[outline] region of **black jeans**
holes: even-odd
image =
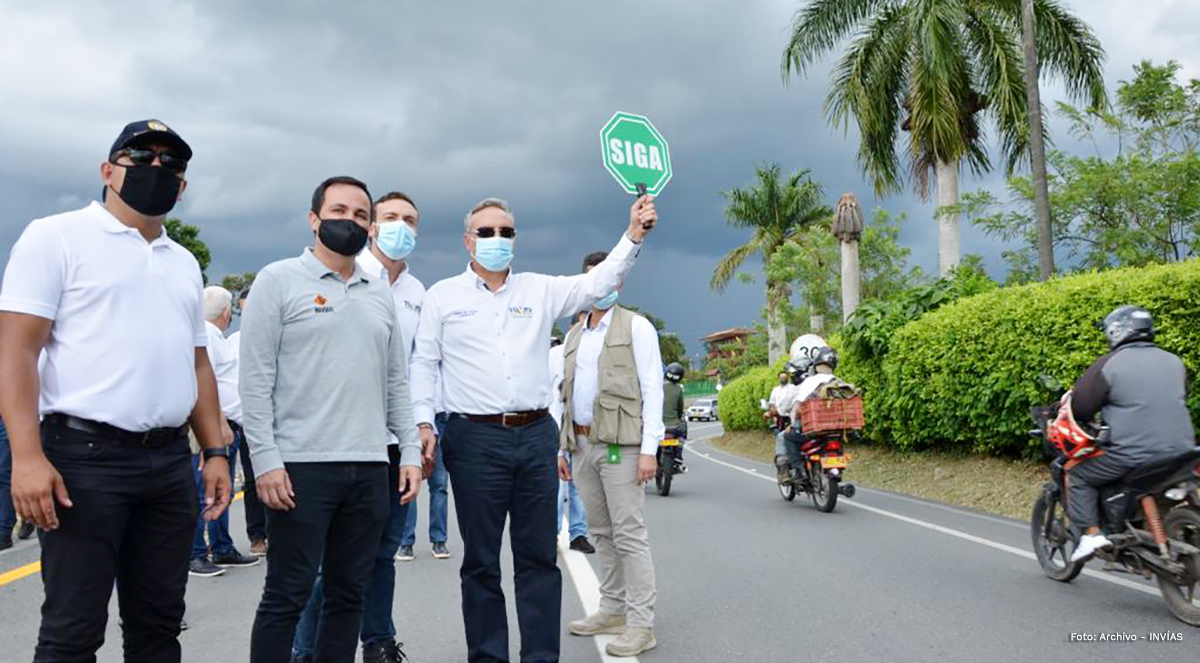
[[[387,463],[292,463],[285,465],[295,491],[295,507],[289,511],[267,510],[271,539],[264,590],[252,630],[250,663],[289,663],[297,623],[310,596],[319,567],[324,569],[325,593],[316,641],[314,661],[325,663],[353,662],[357,647],[364,593],[379,544],[382,529],[389,512]]]
[[[188,561],[198,510],[186,435],[157,449],[120,442],[58,426],[43,424],[42,436],[45,455],[62,475],[73,507],[57,507],[60,528],[40,533],[44,599],[35,663],[92,662],[103,643],[111,593],[116,582],[123,628],[124,660],[128,663],[179,663],[182,652],[177,638],[184,613]]]
[[[266,540],[268,536],[266,522],[265,508],[257,493],[249,445],[239,425],[230,422],[242,436],[242,443],[238,449],[242,465],[244,478],[243,497],[246,525],[246,534],[251,543]]]
[[[517,611],[521,638],[521,660],[525,663],[557,663],[560,651],[562,577],[557,565],[555,516],[558,487],[557,468],[558,429],[549,416],[519,429],[473,422],[459,416],[450,416],[441,445],[454,492],[458,524],[464,547],[464,558],[460,571],[464,620],[469,662],[509,662],[507,613],[501,583],[500,553],[506,518],[510,519],[510,538],[513,556]]]
[[[1109,454],[1078,463],[1067,472],[1068,495],[1067,505],[1072,527],[1080,537],[1088,527],[1099,527],[1101,519],[1100,491],[1103,486],[1115,483],[1139,465]],[[1121,523],[1108,523],[1113,526]]]

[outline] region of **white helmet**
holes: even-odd
[[[790,359],[794,360],[802,358],[812,358],[818,348],[829,347],[825,340],[821,336],[814,334],[805,334],[795,339],[791,345],[790,350]]]

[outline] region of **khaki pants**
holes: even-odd
[[[653,627],[656,594],[654,569],[644,514],[645,495],[643,486],[637,485],[637,465],[640,448],[636,446],[622,446],[620,464],[608,464],[606,457],[607,445],[578,438],[579,449],[573,456],[574,481],[585,505],[589,530],[596,550],[601,594],[600,611],[607,614],[624,615],[630,627]]]

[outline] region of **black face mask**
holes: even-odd
[[[324,219],[319,222],[318,236],[322,244],[334,252],[346,256],[355,256],[364,248],[368,240],[368,231],[351,219]]]
[[[148,165],[144,166],[125,166],[126,173],[120,191],[116,193],[129,207],[141,214],[152,217],[165,215],[174,207],[177,202],[182,182],[175,173],[164,168]]]

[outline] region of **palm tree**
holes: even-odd
[[[863,230],[863,216],[858,199],[852,192],[846,192],[838,201],[834,220],[831,226],[831,231],[838,239],[841,246],[841,282],[843,321],[848,321],[860,303],[860,280],[859,243]]]
[[[897,145],[900,131],[907,132],[906,159],[910,178],[921,198],[928,198],[929,175],[936,177],[939,232],[939,268],[945,276],[959,261],[958,211],[958,175],[963,162],[977,175],[992,168],[980,131],[980,113],[994,122],[1009,173],[1028,156],[1029,131],[1021,40],[1021,0],[811,0],[795,14],[790,41],[783,55],[782,72],[785,82],[793,72],[803,74],[823,55],[851,37],[834,73],[824,107],[831,123],[846,128],[852,115],[862,136],[857,161],[879,195],[900,190],[902,175]],[[1103,50],[1089,27],[1054,0],[1036,0],[1034,7],[1039,59],[1046,74],[1061,78],[1069,95],[1099,110],[1106,102],[1102,72]]]
[[[803,228],[830,217],[833,211],[821,203],[823,188],[809,176],[809,170],[802,170],[784,178],[778,164],[756,169],[757,185],[741,189],[735,188],[722,194],[728,202],[725,213],[730,225],[754,229],[748,242],[729,251],[714,269],[710,286],[715,291],[722,291],[745,260],[756,253],[760,254],[765,270],[776,250]],[[769,359],[772,364],[787,352],[786,334],[780,309],[788,300],[790,293],[787,283],[773,281],[768,277],[766,284]]]

